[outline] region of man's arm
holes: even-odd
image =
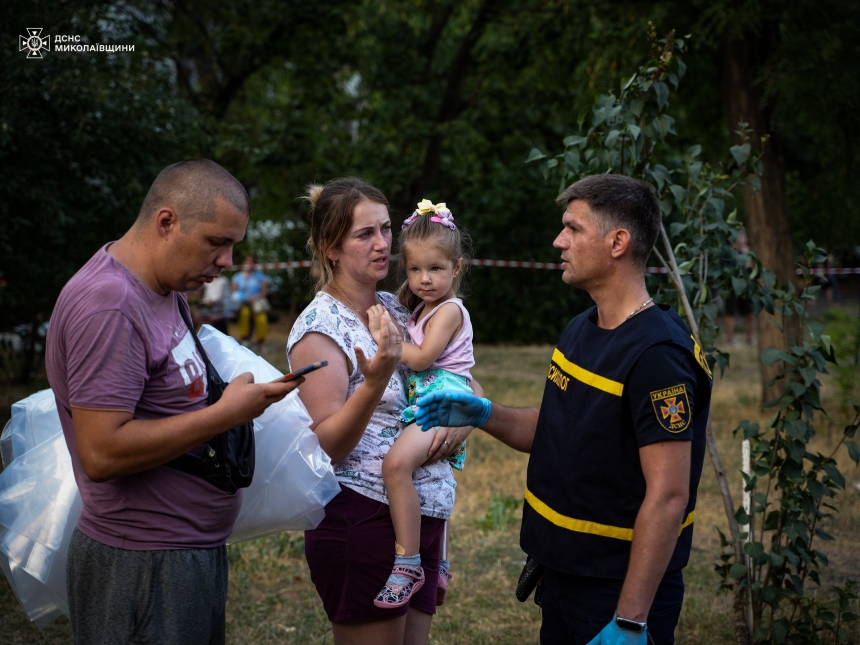
[[[658,587],[663,577],[675,547],[688,500],[691,457],[691,441],[662,441],[642,447],[639,451],[642,468],[646,483],[646,494],[635,523],[629,566],[617,607],[617,616],[640,622],[645,622]]]
[[[539,414],[539,408],[512,408],[493,402],[489,420],[480,428],[485,432],[514,449],[526,453],[530,453],[534,438]]]
[[[254,419],[273,403],[282,399],[304,381],[303,377],[286,383],[280,382],[255,384],[250,372],[239,376],[226,388],[220,400],[214,405],[189,413],[152,420],[134,420],[131,412],[118,410],[103,410],[73,406],[71,412],[78,452],[84,471],[92,481],[99,482],[144,471],[167,463],[228,429]]]
[[[646,487],[643,501],[636,518],[628,570],[617,607],[618,617],[645,622],[656,593],[676,546],[690,493],[693,429],[697,383],[693,359],[678,348],[657,345],[645,352],[632,369],[625,386],[625,397],[639,448],[640,463]],[[669,402],[677,406],[678,419],[667,417]],[[667,425],[673,419],[684,427]],[[674,393],[670,399],[666,393],[670,390]]]

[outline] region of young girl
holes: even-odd
[[[419,499],[412,479],[414,470],[425,462],[434,437],[435,429],[424,433],[415,423],[416,399],[431,391],[442,389],[472,392],[470,368],[474,366],[472,343],[473,334],[469,315],[458,295],[458,289],[467,267],[464,248],[468,246],[468,237],[455,226],[452,215],[444,203],[435,205],[425,199],[404,223],[400,238],[401,261],[408,279],[399,289],[398,296],[403,305],[414,311],[406,326],[413,344],[403,344],[401,361],[413,371],[407,382],[408,406],[401,416],[406,426],[383,460],[382,472],[396,536],[394,568],[386,584],[375,598],[374,605],[383,608],[401,607],[425,583],[419,551],[420,509]],[[442,604],[448,584],[450,566],[443,551],[440,568],[437,606]],[[370,331],[376,336],[384,309],[379,304],[368,311]],[[454,468],[462,470],[465,454],[465,441],[448,460]]]

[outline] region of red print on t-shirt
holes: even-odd
[[[197,379],[193,381],[190,387],[189,392],[189,400],[192,400],[204,394],[204,383],[202,377],[198,377]]]
[[[171,350],[172,357],[178,366],[184,383],[189,386],[189,399],[192,400],[206,394],[207,384],[205,378],[205,364],[198,353],[191,333],[187,331],[178,345]]]

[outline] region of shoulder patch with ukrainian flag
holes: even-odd
[[[658,421],[663,428],[671,433],[679,433],[683,431],[689,426],[691,419],[691,410],[685,384],[681,384],[673,387],[650,392],[651,401]]]

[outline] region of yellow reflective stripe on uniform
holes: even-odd
[[[606,392],[617,396],[621,396],[623,391],[623,384],[609,379],[589,371],[571,362],[557,349],[555,349],[552,359],[561,369],[574,378],[586,384]]]
[[[682,524],[679,531],[679,535],[685,528],[693,523],[694,519],[695,512],[693,509],[688,515]]]
[[[539,499],[527,488],[525,492],[525,500],[536,512],[555,525],[572,531],[597,535],[629,541],[633,539],[634,530],[625,528],[601,524],[594,522],[572,518],[561,514],[551,508]],[[694,521],[694,511],[691,511],[682,523],[679,534]]]
[[[633,539],[633,529],[628,529],[601,524],[589,521],[581,520],[562,515],[548,506],[526,488],[525,499],[534,510],[553,524],[572,531],[597,535],[630,541]]]

